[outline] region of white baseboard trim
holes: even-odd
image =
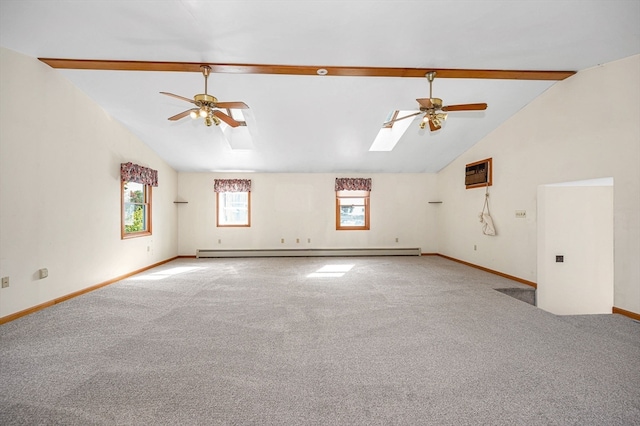
[[[348,248],[344,249],[225,249],[197,249],[196,258],[236,257],[307,257],[340,256],[421,256],[421,248],[364,248],[360,249],[354,248]]]

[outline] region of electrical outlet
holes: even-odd
[[[477,245],[474,245],[474,251],[477,251]]]
[[[309,237],[307,240],[308,243],[311,243],[311,239]]]
[[[221,239],[218,239],[218,244],[221,244]]]
[[[395,239],[396,244],[397,243],[399,242],[399,238],[397,236]]]
[[[43,269],[39,269],[39,278],[42,279],[48,277],[48,269],[46,268],[41,268]]]
[[[284,238],[281,238],[281,243],[284,243],[285,242]]]
[[[299,243],[300,242],[299,238],[296,238],[296,243]]]
[[[1,280],[1,286],[2,288],[6,288],[9,287],[9,278],[8,276],[6,277],[2,277]]]

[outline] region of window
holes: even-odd
[[[145,184],[127,181],[122,183],[122,227],[121,234],[123,239],[140,236],[151,235],[151,186]]]
[[[370,230],[369,219],[369,202],[371,187],[371,178],[335,178],[336,204],[336,230]]]
[[[369,151],[392,151],[396,145],[406,132],[416,115],[414,111],[393,110],[389,113],[371,146],[370,145]]]
[[[250,227],[250,192],[216,192],[217,216],[217,227]]]
[[[214,179],[214,190],[216,193],[216,227],[250,227],[250,209],[251,179]]]
[[[151,195],[152,187],[158,186],[158,171],[129,162],[127,163],[121,163],[121,224],[121,239],[151,235]]]
[[[344,190],[342,191],[336,191],[336,230],[369,230],[369,191],[357,190]]]
[[[384,123],[383,124],[382,128],[386,128],[391,129],[393,126],[397,117],[398,117],[399,110],[394,110],[389,113]]]

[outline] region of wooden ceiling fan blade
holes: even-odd
[[[434,107],[432,103],[430,98],[424,98],[420,99],[416,99],[420,106],[427,109],[430,109]]]
[[[182,112],[173,116],[168,118],[168,120],[172,121],[176,121],[185,117],[191,113],[193,111],[198,111],[198,108],[194,108]]]
[[[487,103],[476,103],[474,104],[466,104],[452,105],[441,107],[442,111],[448,112],[455,111],[460,111],[483,110],[487,109]]]
[[[218,110],[214,110],[212,114],[230,126],[235,128],[241,125],[241,123],[240,123],[231,117],[224,113]]]
[[[243,102],[220,102],[215,104],[216,108],[229,109],[249,109],[248,105],[247,105]]]
[[[403,120],[407,118],[414,117],[422,113],[422,111],[418,111],[418,112],[402,117],[391,120],[382,124],[385,126],[401,120]]]
[[[195,103],[196,102],[192,99],[191,99],[178,95],[167,92],[159,92],[162,94],[169,96],[186,101],[191,103]]]

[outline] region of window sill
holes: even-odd
[[[151,236],[152,234],[151,232],[147,231],[142,231],[144,232],[140,232],[123,234],[121,237],[122,240],[136,238],[140,237]]]

